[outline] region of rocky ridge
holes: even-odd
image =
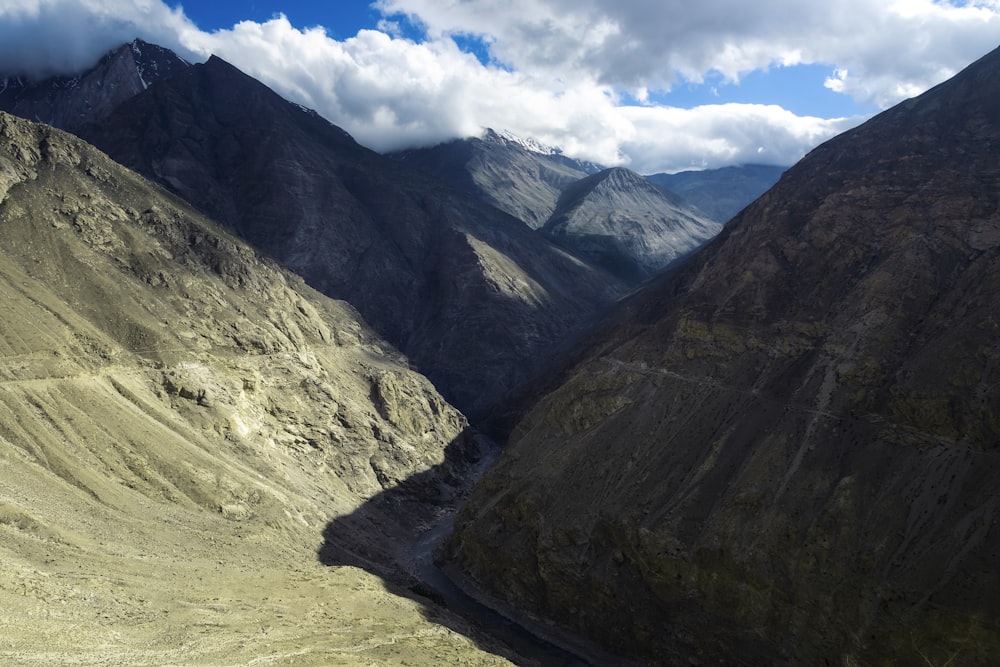
[[[620,167],[605,170],[575,182],[564,189],[555,210],[542,229],[542,233],[631,284],[637,284],[659,273],[672,263],[695,251],[719,232],[722,226],[701,214],[681,198],[655,185],[637,173]]]
[[[472,632],[450,615],[389,591],[382,580],[356,567],[325,568],[316,557],[329,523],[391,489],[408,495],[408,511],[390,507],[374,526],[425,521],[448,504],[477,449],[465,436],[466,421],[347,305],[324,297],[184,204],[70,135],[0,113],[0,477],[0,660],[6,664],[211,664],[271,660],[302,665],[416,662],[482,665],[504,663],[448,627]],[[369,529],[337,536],[343,547],[363,556],[386,548]],[[419,475],[424,485],[400,484]]]
[[[432,147],[398,152],[393,157],[411,165],[428,171],[452,186],[476,196],[519,219],[533,229],[540,229],[554,212],[563,189],[572,183],[600,170],[601,166],[570,159],[553,149],[487,128],[482,137],[459,139]]]
[[[993,52],[949,81],[814,149],[690,261],[635,296],[612,328],[568,374],[559,388],[540,399],[515,430],[499,464],[486,475],[457,521],[448,556],[487,589],[511,604],[649,660],[669,664],[992,664],[1000,653],[1000,582],[995,565],[1000,552],[1000,517],[995,481],[1000,476],[997,296],[1000,292],[1000,122],[1000,52]]]
[[[56,76],[37,81],[11,75],[4,77],[0,93],[0,109],[31,120],[74,131],[87,124],[103,119],[118,105],[142,91],[158,80],[171,76],[187,67],[188,63],[168,49],[137,39],[108,53],[94,66],[77,76]]]

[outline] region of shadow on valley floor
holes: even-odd
[[[533,630],[505,617],[479,602],[456,585],[434,562],[433,552],[440,541],[450,532],[454,517],[472,483],[495,458],[499,448],[488,439],[468,430],[446,448],[444,462],[386,489],[352,513],[332,519],[323,531],[323,541],[317,552],[318,558],[324,565],[358,567],[382,578],[389,592],[420,602],[426,619],[467,636],[484,650],[507,658],[520,665],[588,665],[592,662],[572,651],[564,649],[537,635]]]

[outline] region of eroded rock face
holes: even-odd
[[[447,504],[462,473],[465,420],[346,304],[324,297],[182,203],[69,134],[0,113],[0,571],[0,601],[8,628],[0,661],[156,664],[240,661],[292,655],[303,664],[356,664],[360,645],[374,634],[402,643],[429,665],[469,659],[496,662],[464,638],[425,619],[420,604],[389,594],[383,582],[359,570],[325,568],[316,560],[328,523],[419,474],[426,484],[408,487],[410,506],[432,512]],[[396,508],[357,533],[336,535],[346,549],[374,551],[394,522],[421,516]],[[362,659],[381,660],[379,645],[360,648]],[[346,632],[337,639],[329,634],[331,622]]]
[[[562,387],[542,398],[519,425],[501,462],[484,480],[462,514],[450,545],[451,557],[495,594],[625,651],[670,664],[691,659],[713,664],[990,664],[1000,652],[1000,580],[994,563],[1000,554],[997,484],[1000,474],[1000,394],[995,389],[1000,351],[996,314],[1000,292],[1000,167],[1000,53],[994,52],[950,81],[817,148],[736,219],[689,264],[632,300],[618,327],[575,367]]]

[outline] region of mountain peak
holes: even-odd
[[[137,72],[145,88],[157,80],[174,74],[190,65],[187,61],[179,57],[170,49],[136,38],[130,43],[122,47],[121,50],[127,49],[131,52]]]
[[[656,185],[632,170],[622,167],[612,167],[581,179],[563,190],[556,209],[543,228],[544,232],[591,261],[630,282],[639,282],[662,270],[671,263],[687,255],[717,234],[721,227],[680,197]]]
[[[95,64],[86,70],[71,76],[55,76],[40,81],[30,82],[18,78],[4,77],[0,71],[0,79],[8,80],[16,85],[5,85],[0,91],[0,109],[25,118],[73,131],[105,117],[124,101],[144,90],[157,81],[171,76],[188,67],[188,63],[166,48],[135,39],[108,52]]]
[[[525,138],[519,136],[512,132],[505,130],[498,132],[490,128],[486,128],[484,132],[480,137],[482,141],[506,146],[515,146],[531,152],[543,155],[562,155],[562,149],[555,147],[543,143],[532,137]]]

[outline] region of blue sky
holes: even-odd
[[[323,26],[332,37],[342,39],[354,36],[361,29],[376,29],[382,14],[372,7],[370,0],[289,0],[270,2],[264,0],[214,1],[189,1],[170,4],[182,6],[186,15],[202,29],[210,31],[230,28],[237,22],[247,20],[261,23],[283,13],[293,25],[300,27]]]
[[[386,151],[477,135],[489,126],[560,147],[569,155],[649,173],[753,162],[789,165],[819,143],[865,120],[873,114],[942,81],[1000,44],[1000,0],[759,0],[513,0],[189,1],[157,0],[8,0],[0,3],[0,70],[34,77],[85,70],[109,49],[137,37],[169,47],[194,63],[217,54],[289,99],[314,109],[373,149]]]

